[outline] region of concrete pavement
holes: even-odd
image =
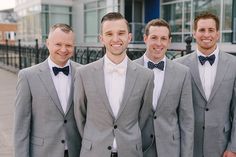
[[[14,105],[15,91],[17,79],[17,75],[14,73],[1,69],[0,70],[0,157],[13,157],[13,140],[12,136],[13,132],[13,121]]]

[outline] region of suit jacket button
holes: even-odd
[[[204,131],[205,127],[205,126],[202,127]]]
[[[151,133],[150,138],[153,138],[155,136],[152,134]]]
[[[118,128],[117,127],[117,125],[114,125],[114,129]]]
[[[110,150],[113,148],[110,146],[108,146],[107,149]]]
[[[209,111],[209,108],[206,108],[205,111]]]
[[[64,120],[64,123],[67,123],[67,120]]]
[[[155,119],[158,117],[154,116],[154,120]]]
[[[61,140],[61,143],[65,143],[65,140]]]

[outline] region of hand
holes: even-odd
[[[236,153],[234,152],[233,152],[226,150],[223,155],[223,157],[236,157]]]

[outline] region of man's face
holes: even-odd
[[[73,32],[69,32],[67,33],[63,32],[60,28],[58,28],[54,30],[49,36],[46,43],[49,51],[51,60],[56,64],[62,67],[66,64],[69,59],[69,58],[73,56],[74,48],[74,36]]]
[[[171,38],[169,36],[169,31],[167,27],[161,26],[151,26],[149,29],[149,35],[144,35],[144,41],[146,45],[147,50],[146,54],[148,58],[154,62],[157,62],[164,58],[166,52],[168,47],[171,42]]]
[[[212,19],[200,19],[197,23],[197,27],[193,34],[193,35],[196,40],[197,46],[199,51],[206,55],[208,55],[213,52],[216,48],[217,44],[217,40],[218,41],[220,36],[219,33],[216,28],[216,24],[214,20]]]
[[[100,39],[101,43],[106,47],[106,53],[109,58],[119,56],[124,56],[129,43],[131,40],[131,35],[128,31],[128,29],[125,20],[121,19],[122,20],[118,20],[104,21],[104,23],[102,25]]]

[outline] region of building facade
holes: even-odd
[[[14,9],[8,9],[0,11],[0,44],[5,44],[7,41],[9,45],[13,44],[14,45],[15,43],[17,27],[16,20],[16,16],[13,10]]]
[[[219,45],[223,50],[231,52],[235,51],[236,35],[236,5],[233,0],[50,0],[52,1],[44,0],[16,0],[16,6],[15,10],[19,16],[18,25],[18,33],[17,37],[27,43],[34,42],[35,38],[39,39],[39,43],[44,43],[46,39],[49,27],[53,24],[59,22],[66,23],[73,26],[76,34],[76,44],[80,46],[96,46],[100,45],[99,40],[100,21],[103,15],[112,11],[116,11],[123,14],[130,24],[131,31],[133,35],[130,47],[144,47],[143,38],[144,27],[147,22],[155,18],[163,18],[170,24],[172,32],[172,41],[171,48],[178,49],[185,49],[185,38],[192,35],[192,22],[195,16],[202,11],[211,11],[219,16],[221,37],[219,41]]]
[[[17,22],[18,30],[17,35],[17,39],[21,39],[21,43],[27,45],[31,45],[35,44],[35,39],[38,39],[40,45],[44,45],[50,26],[56,23],[65,23],[71,25],[72,25],[72,10],[73,0],[49,0],[51,1],[45,0],[16,0],[16,6],[14,9],[17,14],[18,18]]]

